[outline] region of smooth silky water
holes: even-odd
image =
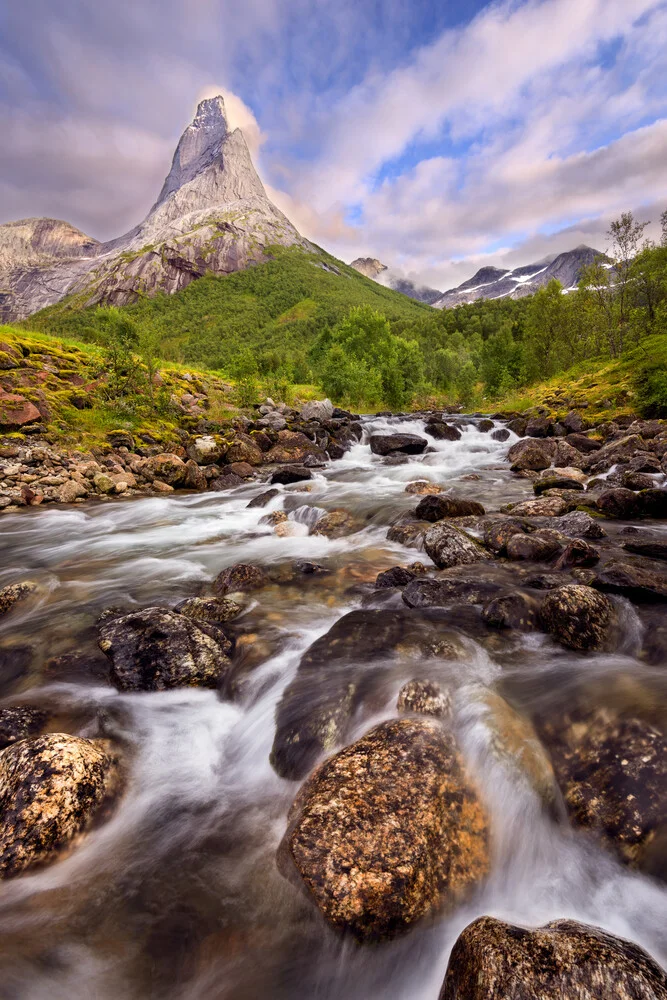
[[[469,920],[486,913],[528,925],[570,916],[639,942],[664,964],[667,957],[667,887],[630,872],[563,823],[545,815],[528,788],[516,783],[489,751],[489,733],[471,708],[478,686],[499,688],[518,707],[543,708],[584,683],[612,688],[641,680],[667,706],[662,674],[635,659],[642,626],[629,603],[620,601],[627,639],[620,654],[580,657],[556,648],[544,635],[527,634],[506,649],[463,638],[464,656],[458,662],[429,660],[427,673],[454,691],[459,739],[491,816],[494,861],[490,878],[465,906],[420,927],[393,943],[363,948],[329,930],[308,900],[278,874],[274,858],[298,784],[279,779],[269,764],[275,708],[305,649],[341,616],[362,605],[364,589],[382,569],[427,557],[386,540],[387,525],[419,502],[404,486],[415,479],[431,479],[483,503],[488,511],[531,495],[530,483],[511,476],[505,454],[516,438],[501,443],[478,431],[473,419],[457,442],[430,441],[434,451],[394,467],[373,456],[366,442],[370,431],[424,432],[423,421],[368,418],[363,442],[315,476],[309,493],[288,486],[265,508],[247,509],[248,501],[267,488],[255,483],[228,492],[87,504],[64,510],[30,510],[2,517],[0,586],[28,577],[42,585],[38,602],[0,625],[0,648],[28,647],[33,657],[29,673],[3,704],[47,705],[63,728],[85,735],[108,733],[122,743],[129,776],[128,788],[109,821],[95,829],[67,856],[41,871],[2,884],[0,891],[0,997],[4,1000],[250,1000],[255,997],[282,1000],[437,1000],[452,943]],[[47,681],[40,667],[51,657],[75,650],[95,651],[95,621],[103,610],[173,605],[200,592],[225,566],[252,561],[285,572],[285,579],[251,596],[243,613],[250,630],[268,642],[268,658],[243,673],[235,701],[223,701],[216,692],[192,689],[123,695],[100,681]],[[404,682],[426,670],[408,659],[390,664],[357,715],[348,742],[395,713],[396,694]],[[334,541],[307,534],[318,513],[342,507],[360,518],[362,530]],[[282,538],[259,519],[276,508],[288,510],[295,534]],[[296,558],[320,563],[331,572],[321,576],[290,575],[288,567]]]

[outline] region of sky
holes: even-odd
[[[143,218],[158,194],[179,137],[202,97],[223,92],[232,124],[242,127],[269,194],[305,235],[343,259],[372,255],[412,280],[444,290],[471,276],[481,265],[514,266],[585,243],[605,250],[608,222],[627,209],[655,224],[667,204],[667,0],[279,0],[57,0],[22,0],[0,8],[0,222],[33,216],[62,218],[100,240],[120,235]]]

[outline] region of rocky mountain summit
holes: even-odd
[[[351,262],[350,266],[365,276],[376,281],[383,275],[381,282],[392,289],[418,301],[432,304],[443,295],[440,291],[423,286],[418,286],[411,280],[395,273],[386,265],[375,258],[358,258]]]
[[[559,281],[565,290],[575,289],[585,268],[604,255],[591,247],[580,245],[574,249],[537,262],[512,269],[502,269],[491,266],[482,267],[472,277],[455,288],[448,290],[431,303],[436,308],[452,308],[458,305],[473,302],[479,299],[511,298],[516,299],[531,295],[554,279]]]
[[[241,129],[230,131],[222,96],[200,102],[195,117],[180,138],[170,170],[155,204],[141,224],[119,238],[101,244],[64,222],[48,219],[31,219],[0,225],[0,320],[6,322],[24,318],[72,293],[83,296],[85,306],[103,303],[123,305],[159,291],[174,293],[205,273],[226,274],[266,260],[265,247],[273,245],[312,247],[268,198],[255,169]]]

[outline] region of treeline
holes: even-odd
[[[247,406],[264,394],[288,400],[298,386],[315,385],[337,402],[359,409],[402,408],[457,401],[468,407],[490,404],[589,358],[617,357],[653,334],[667,334],[667,211],[661,218],[662,232],[658,243],[645,239],[646,224],[626,213],[609,227],[609,250],[584,272],[577,291],[566,293],[555,280],[532,296],[521,299],[482,300],[450,310],[434,310],[369,281],[327,255],[277,249],[273,261],[226,277],[204,277],[177,295],[146,299],[122,310],[53,307],[34,318],[43,330],[103,344],[117,397],[132,395],[132,356],[143,359],[143,369],[152,371],[158,357],[222,371],[238,384],[238,404]],[[660,396],[660,371],[643,382],[646,393]],[[149,399],[156,408],[163,401]]]

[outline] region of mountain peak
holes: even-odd
[[[229,131],[224,101],[222,95],[200,101],[193,119],[182,134],[175,152],[170,171],[165,180],[163,187],[151,213],[171,195],[217,159],[220,155],[222,143]]]

